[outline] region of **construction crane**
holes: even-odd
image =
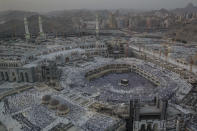
[[[192,72],[192,70],[194,62],[192,55],[190,58],[190,72]]]

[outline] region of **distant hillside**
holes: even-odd
[[[15,34],[22,35],[25,33],[24,26],[24,17],[28,17],[27,18],[29,25],[29,30],[31,34],[38,34],[39,31],[38,26],[38,15],[42,16],[43,22],[43,28],[44,32],[50,33],[51,32],[55,33],[74,32],[76,31],[76,25],[80,22],[80,18],[87,21],[91,20],[95,20],[95,16],[96,12],[100,13],[101,15],[105,17],[105,16],[108,17],[109,11],[104,10],[96,11],[84,10],[86,9],[82,10],[70,10],[58,11],[54,11],[43,14],[35,13],[35,12],[15,11],[8,11],[0,12],[0,34],[4,34],[13,35]]]
[[[192,13],[196,12],[197,14],[197,7],[195,6],[191,3],[190,3],[184,8],[178,8],[171,11],[174,13],[179,14]]]
[[[5,34],[3,33],[10,34],[23,34],[25,33],[24,26],[24,16],[28,18],[27,19],[29,24],[29,30],[31,34],[38,34],[39,30],[38,25],[38,17],[40,14],[32,12],[14,11],[7,11],[3,12],[0,12],[0,34]],[[47,15],[41,15],[43,20],[43,30],[46,32],[68,32],[73,30],[73,26],[72,19],[71,19],[68,17],[50,17]]]
[[[190,41],[197,42],[197,35],[196,37],[197,31],[197,19],[192,19],[194,20],[185,23],[184,21],[177,23],[172,26],[171,27],[167,33],[166,34],[166,35],[178,40],[182,41],[186,41],[188,42]],[[171,11],[172,12],[176,14],[184,15],[188,13],[197,13],[197,7],[195,6],[191,3],[190,3],[184,8],[178,8]]]
[[[19,11],[18,11],[12,10],[14,11],[6,11],[0,12],[0,22],[3,21],[9,21],[14,19],[19,20],[23,20],[25,16],[26,17],[30,17],[30,16],[38,14],[39,13],[33,12]]]
[[[176,25],[174,25],[174,27],[167,32],[167,35],[178,40],[188,41],[188,42],[190,41],[197,42],[197,20],[194,20],[193,22],[186,24],[181,23]]]
[[[60,17],[72,19],[73,17],[76,18],[82,18],[84,20],[95,20],[95,16],[97,13],[102,15],[103,16],[108,16],[109,12],[110,11],[104,10],[90,10],[82,9],[80,10],[70,10],[56,11],[48,12],[46,15],[46,16],[51,17]]]

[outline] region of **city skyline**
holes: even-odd
[[[16,1],[10,0],[0,0],[0,11],[11,10],[21,10],[30,11],[43,12],[47,12],[56,10],[60,10],[79,9],[119,9],[123,8],[130,9],[149,10],[159,9],[164,8],[169,9],[180,8],[185,7],[188,3],[192,2],[192,3],[196,4],[196,0],[164,0],[166,1],[160,0],[98,0],[82,0],[78,1],[74,0],[73,1],[69,0],[64,0],[66,1],[60,0],[56,0],[55,2],[52,0],[42,0],[42,2],[38,0],[33,0],[35,1],[29,0],[14,0]]]

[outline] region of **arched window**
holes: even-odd
[[[141,131],[146,131],[146,127],[145,124],[142,124],[140,130]]]
[[[152,131],[152,125],[150,124],[148,124],[147,129],[147,131]]]
[[[8,81],[9,79],[9,77],[8,72],[5,72],[5,80]]]
[[[156,122],[153,126],[153,131],[158,131],[158,124]]]
[[[22,72],[21,71],[20,76],[21,82],[24,82],[24,77]]]
[[[29,79],[27,71],[25,74],[26,82],[29,82]]]
[[[66,57],[65,59],[65,63],[69,62],[69,57]]]
[[[1,79],[4,80],[5,80],[4,74],[5,73],[1,72]]]
[[[14,72],[12,72],[12,75],[13,81],[16,81],[16,76]]]

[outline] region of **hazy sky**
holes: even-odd
[[[38,11],[50,11],[55,10],[74,9],[81,9],[85,8],[90,9],[111,9],[124,8],[143,9],[156,9],[165,8],[170,9],[175,8],[182,7],[186,6],[189,2],[197,3],[197,0],[0,0],[0,11],[5,10],[19,10]]]

